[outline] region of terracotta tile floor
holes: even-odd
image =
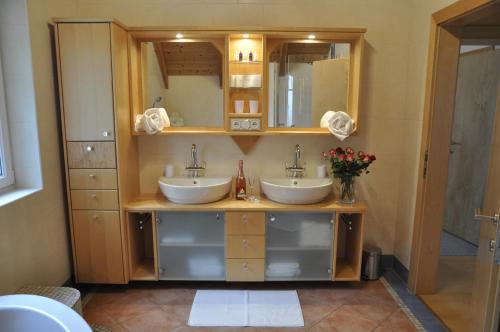
[[[249,284],[213,284],[203,283],[193,284],[181,283],[134,284],[124,287],[104,286],[94,290],[84,308],[84,315],[88,322],[105,326],[116,332],[126,331],[131,332],[139,331],[144,332],[191,332],[195,331],[210,332],[224,331],[229,332],[294,331],[298,332],[307,331],[321,332],[326,331],[340,331],[344,332],[359,331],[417,331],[413,325],[388,292],[380,281],[353,283],[274,283],[262,285]],[[298,290],[305,323],[305,328],[190,328],[186,324],[196,289],[294,289]]]

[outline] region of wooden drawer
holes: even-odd
[[[118,194],[117,190],[71,190],[71,195],[72,209],[85,210],[119,210]]]
[[[69,169],[70,187],[72,189],[117,189],[117,176],[116,169]]]
[[[225,245],[226,247],[226,258],[265,258],[265,236],[237,236],[233,235],[231,236],[227,236]]]
[[[67,142],[67,148],[68,168],[116,168],[115,146],[115,142]]]
[[[77,280],[81,283],[125,283],[124,268],[122,254],[122,245],[120,227],[120,216],[118,211],[93,211],[73,210],[72,215],[73,233],[74,247],[76,259]]]
[[[264,259],[226,259],[226,281],[264,281]]]
[[[226,235],[265,235],[265,212],[226,212],[225,217],[226,223],[226,227],[225,231]]]

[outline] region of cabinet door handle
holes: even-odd
[[[89,146],[86,147],[86,151],[88,152],[92,152],[94,149],[94,147],[89,145]]]
[[[95,194],[91,194],[91,198],[95,200],[96,198],[97,200],[97,195]]]
[[[96,177],[95,174],[91,173],[90,175],[89,173],[89,178],[94,179]]]
[[[242,240],[243,245],[245,248],[248,247],[248,240],[244,239],[245,240]]]
[[[103,131],[102,134],[103,137],[106,137],[111,136],[111,132],[107,131]]]
[[[269,220],[272,222],[276,221],[276,217],[274,215],[270,215]]]
[[[248,271],[249,270],[248,265],[246,262],[243,264],[243,269],[244,271]]]
[[[96,215],[93,215],[92,218],[95,222],[96,221],[100,218]]]
[[[249,223],[248,222],[248,216],[247,215],[243,215],[242,218],[242,222],[245,224]]]

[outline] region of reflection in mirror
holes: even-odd
[[[268,127],[285,128],[319,128],[320,120],[324,113],[330,110],[347,112],[347,103],[349,87],[350,44],[346,43],[308,42],[287,42],[271,41],[269,54],[269,88]]]
[[[170,41],[168,42],[145,42],[141,44],[142,76],[142,95],[144,109],[155,107],[163,107],[167,111],[172,127],[223,127],[222,52],[215,44],[210,42],[180,41]]]

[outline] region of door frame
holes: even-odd
[[[493,4],[499,5],[500,0],[460,0],[432,14],[429,44],[427,73],[421,143],[420,147],[418,179],[408,288],[416,294],[435,294],[437,282],[441,233],[443,224],[448,173],[449,152],[452,129],[460,45],[464,40],[485,41],[492,40],[491,31],[486,28],[464,28],[470,21],[481,17],[484,9]]]

